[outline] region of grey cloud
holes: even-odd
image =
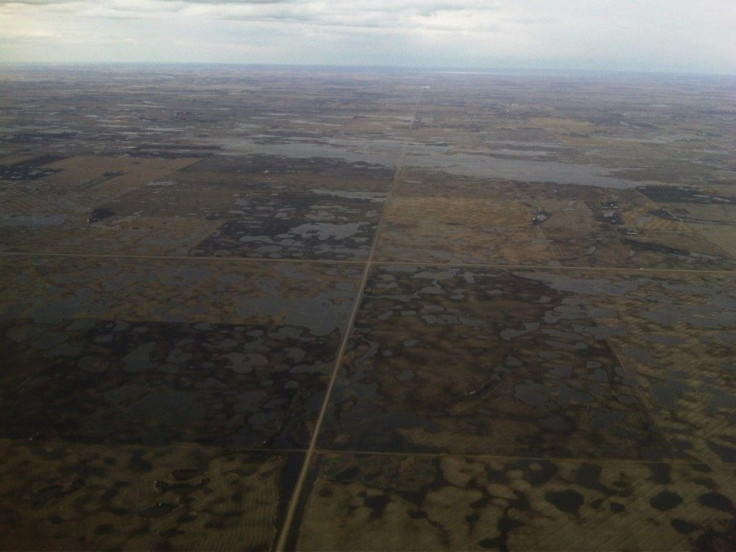
[[[707,71],[733,74],[736,63],[732,33],[736,21],[733,0],[707,0],[708,10],[691,0],[604,0],[595,3],[576,0],[538,0],[532,3],[515,0],[235,0],[0,0],[0,59],[116,59],[136,57],[155,60],[228,60],[238,62],[309,62],[360,63],[456,63],[483,66],[518,64],[569,67],[591,67]],[[106,51],[98,36],[104,31],[115,31],[139,46],[132,56],[111,46]]]
[[[0,6],[5,5],[12,4],[35,5],[49,5],[66,4],[71,3],[75,0],[0,0]]]
[[[190,4],[222,5],[227,4],[252,5],[283,4],[290,4],[295,3],[295,0],[179,0],[181,1]],[[169,1],[167,0],[155,0],[158,1]]]
[[[513,23],[521,25],[536,25],[553,23],[557,21],[555,18],[549,17],[504,17],[502,20],[505,22]]]
[[[199,2],[195,0],[186,0],[189,5],[209,6],[212,10],[207,16],[219,19],[231,21],[262,22],[283,22],[306,23],[316,26],[351,29],[395,29],[404,28],[408,30],[426,29],[431,30],[467,30],[465,23],[451,22],[441,23],[441,20],[449,15],[475,14],[492,10],[489,4],[478,6],[471,0],[462,0],[455,2],[439,1],[435,2],[414,0],[375,2],[365,7],[361,7],[358,2],[349,0],[329,8],[306,1],[285,1],[256,4],[249,2],[229,2],[221,10],[217,10],[212,2]],[[493,25],[486,25],[486,30],[497,31]]]

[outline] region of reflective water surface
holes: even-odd
[[[726,79],[642,76],[594,77],[323,70],[297,73],[260,67],[179,67],[163,71],[4,67],[0,72],[0,437],[0,550],[731,550],[736,548],[736,168],[734,83]]]

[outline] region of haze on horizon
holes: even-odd
[[[362,65],[501,69],[596,70],[736,74],[736,47],[732,38],[736,24],[736,4],[731,0],[542,0],[531,2],[500,0],[347,0],[340,2],[295,0],[0,0],[0,62],[170,62],[314,65]]]

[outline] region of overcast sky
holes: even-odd
[[[0,61],[78,62],[85,61],[203,62],[366,65],[477,68],[644,70],[736,74],[736,0],[343,0],[339,1],[281,0],[0,0]]]

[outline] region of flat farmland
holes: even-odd
[[[57,66],[4,67],[0,79],[0,549],[335,550],[730,550],[736,546],[736,101],[733,78],[677,75],[472,73],[223,66],[101,67],[75,71]]]

